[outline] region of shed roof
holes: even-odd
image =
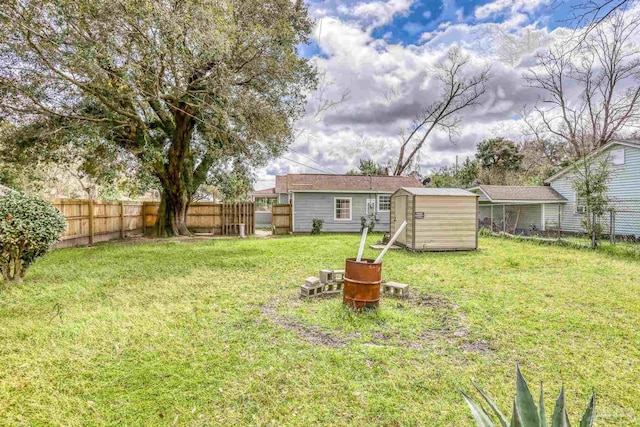
[[[483,192],[488,199],[493,202],[563,202],[568,201],[554,189],[548,186],[513,186],[491,185],[480,185],[469,190],[478,189]]]
[[[402,187],[417,187],[421,186],[421,182],[417,179],[413,177],[399,176],[374,176],[352,175],[316,174],[289,174],[276,177],[276,186],[275,191],[279,193],[313,191],[324,191],[328,192],[337,191],[343,192],[352,191],[394,192]]]
[[[404,187],[401,189],[410,193],[410,194],[422,196],[469,196],[478,197],[477,194],[469,191],[457,188],[418,188]]]

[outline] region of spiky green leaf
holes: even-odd
[[[493,423],[482,407],[467,395],[463,391],[459,390],[470,409],[472,416],[476,422],[477,427],[496,427]]]
[[[523,427],[539,427],[540,423],[539,414],[532,395],[526,382],[520,370],[519,365],[517,365],[516,394],[515,401],[519,414],[520,414]]]
[[[585,411],[582,418],[580,423],[580,427],[592,427],[594,422],[595,416],[595,393],[592,393],[588,406]]]
[[[546,420],[546,416],[544,404],[544,396],[543,385],[541,381],[540,383],[540,392],[539,407],[540,427],[547,427],[548,425]]]
[[[522,420],[521,414],[520,414],[516,398],[514,398],[513,410],[511,422],[510,427],[524,427]]]
[[[552,423],[551,427],[570,427],[570,423],[568,417],[566,409],[566,405],[564,393],[564,386],[563,386],[559,395],[556,402],[552,418]]]
[[[484,390],[479,387],[473,380],[472,383],[476,389],[482,396],[489,406],[494,412],[499,420],[501,425],[504,427],[508,427],[508,422],[506,417],[501,411],[488,394],[484,392]]]

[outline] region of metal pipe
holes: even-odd
[[[380,263],[383,257],[393,244],[407,225],[406,219],[398,229],[394,235],[390,240],[378,257],[375,259],[374,263]]]
[[[358,253],[357,255],[356,262],[360,262],[362,257],[366,240],[366,239],[368,232],[368,228],[366,225],[363,230]]]

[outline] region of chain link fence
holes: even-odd
[[[496,233],[505,233],[513,235],[543,239],[556,239],[567,240],[577,245],[591,246],[591,235],[586,231],[594,219],[588,216],[584,207],[573,202],[563,204],[531,205],[518,204],[490,205],[483,205],[479,206],[478,226]],[[610,200],[608,211],[604,215],[595,218],[598,241],[602,243],[614,244],[619,243],[636,244],[640,250],[640,199]]]

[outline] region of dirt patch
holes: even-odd
[[[402,337],[399,330],[371,331],[371,339],[361,343],[365,346],[379,348],[401,348],[415,350],[431,349],[439,345],[444,341],[449,345],[457,347],[466,352],[486,354],[494,351],[491,345],[485,340],[471,341],[467,317],[460,307],[451,303],[445,296],[439,294],[412,292],[407,298],[401,299],[382,296],[382,299],[396,300],[398,308],[407,308],[433,310],[438,317],[438,328],[426,330],[413,338]],[[259,306],[262,315],[281,327],[294,332],[303,339],[313,344],[332,348],[341,347],[353,341],[361,340],[362,336],[359,332],[340,336],[315,326],[307,325],[296,319],[281,315],[275,307],[279,304],[287,304],[300,305],[300,297],[296,294],[293,301],[281,300],[274,304]],[[324,300],[337,297],[335,295],[313,298],[313,302],[320,303]]]
[[[287,330],[293,331],[302,338],[313,344],[336,348],[344,346],[349,341],[346,339],[339,338],[329,333],[322,331],[315,327],[311,327],[303,325],[298,322],[287,318],[279,314],[274,308],[266,306],[261,306],[260,310],[263,316],[264,316],[274,323]]]

